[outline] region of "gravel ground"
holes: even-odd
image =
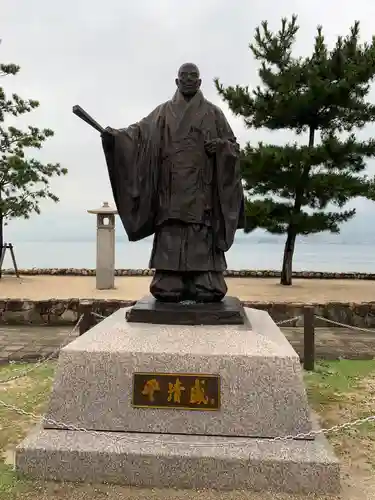
[[[317,302],[321,303],[330,302],[369,302],[375,300],[375,281],[359,280],[351,280],[295,279],[291,287],[281,286],[278,279],[268,278],[227,278],[228,290],[229,295],[237,296],[243,300],[267,302]],[[116,289],[110,290],[95,290],[95,277],[75,276],[55,276],[37,275],[35,276],[23,276],[19,279],[14,276],[5,276],[1,279],[0,298],[21,298],[33,300],[39,300],[55,298],[91,298],[135,300],[149,293],[150,277],[131,276],[127,277],[116,277],[115,282]]]

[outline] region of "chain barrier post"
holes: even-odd
[[[310,371],[314,371],[315,365],[315,337],[314,316],[315,308],[312,306],[305,306],[303,311],[304,323],[304,360],[303,365],[305,370]]]
[[[81,300],[79,304],[79,316],[82,316],[82,319],[79,325],[79,335],[82,335],[95,325],[95,320],[92,314],[93,302],[92,300]]]

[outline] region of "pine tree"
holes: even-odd
[[[29,125],[27,132],[11,126],[6,126],[5,121],[8,116],[16,117],[32,111],[39,106],[39,102],[35,100],[25,100],[15,94],[7,98],[4,88],[0,87],[0,250],[4,245],[3,227],[10,218],[29,218],[32,213],[40,213],[40,200],[47,198],[57,203],[59,199],[49,188],[50,179],[55,175],[59,176],[67,174],[67,169],[62,167],[58,164],[43,164],[38,160],[25,156],[28,149],[41,149],[42,145],[46,139],[55,135],[51,129],[40,129]],[[15,75],[19,72],[20,67],[14,64],[0,64],[0,77]]]
[[[259,227],[275,234],[286,234],[281,280],[282,285],[292,284],[292,263],[297,235],[306,235],[327,231],[338,234],[341,224],[355,216],[355,209],[348,210],[343,207],[351,198],[367,195],[366,159],[375,155],[375,140],[361,141],[353,133],[375,119],[375,107],[366,100],[369,90],[369,86],[375,75],[375,36],[370,43],[359,44],[359,22],[355,22],[347,38],[339,37],[333,49],[329,50],[324,39],[322,27],[318,27],[313,50],[311,57],[294,57],[292,53],[298,32],[297,17],[293,16],[291,20],[282,19],[280,31],[271,32],[265,20],[256,30],[254,43],[249,46],[255,58],[260,64],[259,74],[261,85],[251,90],[247,87],[234,86],[225,87],[215,78],[215,84],[220,95],[235,115],[242,117],[247,128],[265,128],[271,130],[292,130],[300,137],[299,141],[281,146],[270,144],[246,145],[242,151],[242,173],[247,196],[246,204],[247,224],[245,231],[249,232]]]
[[[370,179],[368,189],[367,195],[366,197],[370,200],[375,201],[375,176]]]

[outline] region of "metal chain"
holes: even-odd
[[[342,327],[350,328],[351,329],[364,332],[373,333],[375,332],[375,328],[373,329],[368,329],[354,326],[342,323],[332,320],[316,315],[315,316],[316,318],[323,321]],[[286,319],[275,323],[279,326],[281,325],[294,322],[294,321],[303,319],[303,317],[301,316],[294,316],[296,317]],[[102,315],[98,313],[92,311],[91,314],[96,317],[101,319],[105,319],[107,316]]]
[[[290,318],[277,322],[276,325],[279,325],[277,326],[284,324],[295,321],[296,320],[298,320],[302,318],[301,316],[295,316],[297,317]]]
[[[375,330],[375,329],[368,329],[354,326],[342,323],[332,320],[316,315],[315,314],[315,318],[338,326],[348,328],[350,329],[374,334]]]
[[[343,429],[354,427],[369,422],[375,422],[375,415],[371,415],[362,419],[359,419],[341,424],[336,425],[329,428],[322,428],[317,430],[311,431],[308,433],[301,433],[294,435],[289,435],[281,437],[272,438],[271,441],[281,441],[299,439],[305,439],[316,436],[321,434],[325,435],[329,433],[337,432]]]
[[[298,439],[306,439],[310,437],[314,437],[321,434],[325,435],[331,433],[337,432],[341,430],[358,426],[370,422],[375,422],[375,415],[370,416],[330,427],[311,431],[307,433],[301,433],[294,435],[279,436],[272,438],[265,438],[259,439],[255,438],[254,440],[260,442],[269,441],[273,442],[280,441],[290,441]],[[94,435],[103,435],[109,437],[111,433],[104,431],[96,431],[90,430],[70,424],[61,423],[49,418],[45,418],[44,422],[57,427],[57,428],[67,430],[85,432]],[[43,416],[32,413],[0,400],[0,406],[4,407],[17,413],[31,418],[38,421],[42,420]],[[121,441],[121,437],[113,436],[116,442]],[[206,445],[211,446],[208,442]],[[201,446],[205,446],[203,442]]]
[[[325,435],[331,433],[338,432],[345,429],[355,427],[364,423],[375,422],[375,414],[370,416],[341,424],[336,425],[329,428],[323,428],[305,433],[301,433],[294,435],[279,436],[272,438],[254,439],[260,442],[269,441],[273,442],[280,441],[289,441],[299,439],[305,439],[319,435]],[[62,348],[68,338],[70,338],[77,329],[83,317],[82,314],[77,323],[59,347],[55,351],[36,363],[33,367],[5,380],[0,380],[0,385],[25,376],[50,359]],[[43,421],[47,423],[61,429],[84,432],[94,435],[104,435],[108,437],[110,433],[102,431],[94,431],[90,430],[70,424],[65,424],[49,418]],[[38,421],[44,417],[24,410],[4,401],[0,400],[0,406]],[[373,333],[374,330],[360,328],[347,325],[315,315],[316,318],[339,326],[346,327],[361,331],[369,332]],[[301,319],[301,315],[295,317],[286,319],[277,323],[279,325]],[[94,316],[104,319],[105,316],[92,312]],[[124,438],[114,437],[115,441],[119,441]],[[202,442],[201,446],[205,446]],[[211,446],[209,443],[207,446]]]
[[[0,380],[0,384],[4,384],[24,377],[41,366],[55,356],[61,349],[65,345],[67,341],[77,330],[82,320],[83,315],[81,315],[74,327],[64,339],[63,341],[53,352],[42,358],[31,366],[31,367],[24,370],[17,370],[16,374],[4,380]]]
[[[373,329],[369,329],[358,327],[328,319],[318,315],[315,315],[316,318],[323,321],[342,327],[344,327],[359,331],[361,331],[369,333],[373,333],[375,332],[375,328]],[[279,326],[281,325],[294,322],[294,321],[303,319],[303,317],[301,316],[294,316],[296,317],[288,318],[286,319],[275,323]],[[105,319],[107,316],[91,311],[91,314],[95,317],[102,319]]]
[[[301,316],[297,316],[295,317],[286,319],[276,323],[276,325],[280,325],[295,321],[296,320],[298,320],[302,318]],[[104,318],[108,317],[95,312],[91,312],[92,315],[96,317],[102,319],[106,319]]]
[[[95,317],[102,319],[104,319],[107,317],[105,316],[95,312],[91,311],[91,314]]]
[[[375,332],[375,328],[371,329],[358,327],[352,325],[346,324],[332,320],[328,319],[318,315],[314,315],[316,319],[318,319],[337,326],[348,328],[350,329],[374,334]],[[289,318],[278,322],[275,324],[279,326],[297,320],[302,319],[302,316],[295,316],[297,317]]]

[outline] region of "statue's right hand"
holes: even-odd
[[[117,130],[110,127],[106,127],[101,134],[102,143],[104,148],[112,148],[114,144],[114,140],[117,132]]]
[[[115,129],[114,129],[111,127],[106,127],[101,134],[102,138],[105,139],[109,138],[110,136],[114,136],[115,134]]]

